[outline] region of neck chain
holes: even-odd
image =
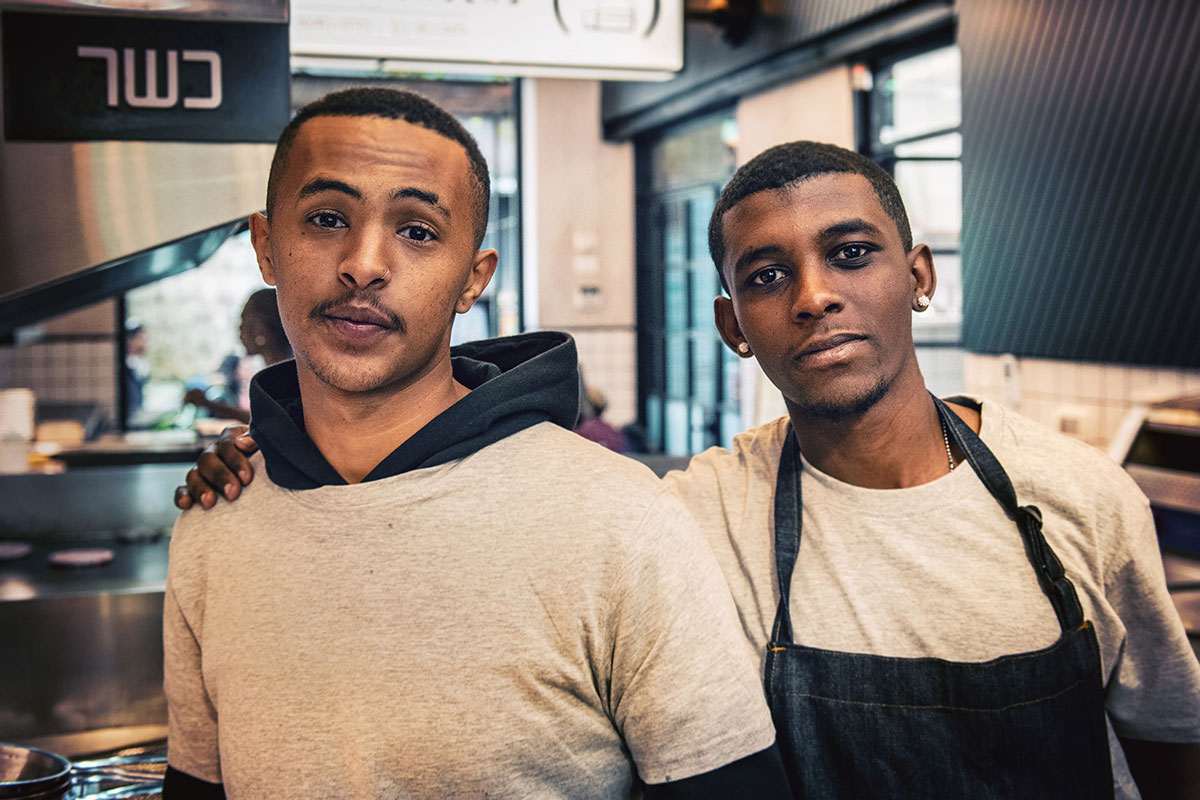
[[[947,430],[945,422],[939,414],[939,419],[943,441],[945,446],[948,459],[949,469],[951,472],[955,469],[956,465],[952,452]]]

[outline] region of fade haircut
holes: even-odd
[[[462,124],[448,112],[424,96],[410,91],[379,87],[356,87],[333,92],[302,107],[284,128],[278,140],[269,173],[266,202],[267,216],[272,214],[276,200],[278,183],[285,169],[288,156],[302,125],[314,117],[375,117],[404,121],[430,130],[461,145],[465,150],[470,162],[476,250],[481,246],[487,224],[490,194],[490,182],[487,164],[475,140]]]
[[[763,191],[784,188],[819,175],[848,173],[861,175],[869,181],[883,209],[895,223],[906,253],[913,247],[911,229],[903,202],[893,179],[882,167],[863,155],[834,145],[811,141],[797,141],[770,148],[739,168],[720,195],[711,216],[708,230],[709,248],[723,287],[728,294],[729,288],[722,266],[725,258],[725,244],[723,236],[723,216],[748,196]]]

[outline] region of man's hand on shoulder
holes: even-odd
[[[218,494],[231,501],[239,497],[242,487],[253,481],[254,471],[247,457],[257,452],[257,445],[248,434],[248,425],[232,425],[225,429],[217,441],[202,452],[195,466],[188,471],[185,485],[176,487],[174,501],[178,508],[185,510],[197,505],[208,510],[216,504]]]

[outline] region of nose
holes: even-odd
[[[791,312],[794,319],[799,320],[815,319],[842,309],[843,303],[835,276],[826,264],[801,265],[792,286],[792,303]]]
[[[362,225],[345,239],[345,247],[339,267],[339,280],[348,287],[361,288],[370,286],[381,287],[387,280],[390,275],[390,270],[386,262],[387,251],[384,245],[384,234],[374,226]]]

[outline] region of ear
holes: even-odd
[[[937,279],[930,248],[925,244],[918,244],[911,249],[907,256],[910,272],[914,280],[913,292],[910,303],[915,310],[925,310],[917,306],[917,298],[922,295],[931,300],[936,289]]]
[[[736,317],[734,306],[730,298],[721,295],[714,299],[714,314],[716,327],[726,345],[741,357],[748,357],[752,354],[748,348],[744,353],[739,349],[739,345],[747,343]]]
[[[463,314],[470,310],[473,305],[489,284],[497,265],[498,257],[497,251],[492,249],[477,252],[465,286],[456,303],[455,309],[457,314]]]
[[[255,252],[260,271],[264,280],[268,285],[275,286],[276,282],[275,270],[271,258],[269,229],[270,225],[266,216],[261,213],[253,213],[249,219],[249,223],[252,244]]]

